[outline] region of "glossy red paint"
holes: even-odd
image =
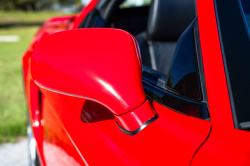
[[[150,119],[155,116],[156,116],[156,113],[150,104],[148,100],[146,100],[143,104],[131,111],[127,113],[120,115],[114,115],[115,118],[121,127],[128,131],[134,131],[144,124],[145,123]]]
[[[67,155],[79,163],[79,165],[117,165],[119,162],[119,165],[189,165],[192,158],[196,151],[205,140],[210,131],[211,124],[207,121],[187,116],[176,112],[157,103],[150,101],[155,110],[159,114],[159,118],[146,127],[146,128],[134,136],[130,136],[122,132],[117,125],[115,119],[104,106],[99,105],[98,103],[92,102],[79,98],[56,93],[41,89],[50,108],[43,110],[45,124],[44,128],[49,128],[44,133],[44,138],[48,138],[54,132],[54,136],[44,140],[48,144],[63,150],[62,153]],[[44,153],[50,152],[50,146],[44,146]],[[59,159],[57,164],[65,165],[65,161]],[[84,113],[86,118],[79,119]],[[54,165],[51,163],[45,163],[48,165]],[[46,161],[51,160],[48,158]]]
[[[68,16],[54,17],[44,23],[43,25],[36,34],[32,40],[32,41],[28,49],[24,55],[23,58],[23,69],[24,81],[28,80],[26,78],[28,74],[29,63],[29,59],[33,52],[35,47],[36,43],[44,37],[48,36],[49,34],[57,32],[62,31],[68,28],[71,22],[72,22],[75,20],[76,16],[72,15],[74,16]]]
[[[213,1],[207,1],[197,0],[197,9],[199,17],[198,18],[200,37],[201,46],[204,69],[207,89],[207,93],[209,105],[209,109],[213,126],[219,126],[229,128],[234,128],[232,116],[231,108],[227,86],[226,78],[224,68],[219,38],[218,33]]]
[[[204,66],[207,90],[208,99],[212,125],[213,127],[210,136],[194,157],[192,165],[196,166],[201,165],[249,165],[250,161],[250,143],[249,145],[250,133],[247,131],[245,131],[234,129],[234,127],[228,91],[223,62],[220,45],[217,26],[213,1],[209,1],[197,0],[198,18],[203,61]]]
[[[43,27],[54,28],[52,29],[57,29],[56,31],[60,30],[61,29],[68,29],[71,23],[74,22],[75,19],[77,18],[76,15],[71,15],[67,16],[62,16],[54,17],[47,21],[43,24]]]
[[[43,126],[41,125],[43,120],[41,115],[40,104],[38,99],[39,97],[39,89],[32,80],[31,77],[30,72],[30,68],[28,70],[27,80],[26,85],[27,85],[26,92],[28,107],[29,116],[31,124],[33,131],[34,137],[36,140],[36,142],[38,150],[38,154],[43,154],[43,150],[42,146],[43,140]],[[43,155],[40,155],[40,158],[43,163],[44,159]],[[29,65],[30,66],[30,62]]]
[[[76,29],[84,18],[95,6],[98,1],[94,0],[77,16],[69,17],[61,20],[53,19],[47,22],[37,34],[28,50],[23,58],[23,64],[26,92],[30,115],[32,121],[34,134],[37,142],[39,155],[43,165],[117,165],[151,165],[249,165],[250,161],[250,146],[249,142],[250,136],[249,132],[234,129],[232,116],[219,39],[213,1],[197,0],[197,7],[202,54],[204,67],[211,122],[187,116],[174,111],[149,99],[141,98],[140,102],[142,105],[133,111],[126,114],[119,113],[120,117],[110,113],[111,108],[76,96],[75,97],[57,93],[41,88],[42,94],[41,110],[39,110],[38,94],[39,90],[31,78],[30,67],[30,57],[34,55],[34,49],[37,41],[45,42],[47,37],[54,32],[65,30],[67,26],[70,29]],[[119,62],[124,62],[123,58],[128,51],[122,43],[126,41],[113,35],[104,38],[100,38],[101,33],[93,35],[91,40],[84,41],[90,33],[81,38],[78,32],[76,39],[79,43],[66,41],[73,49],[68,49],[69,58],[67,62],[57,58],[51,66],[55,64],[62,64],[60,71],[65,71],[63,68],[71,69],[81,65],[83,70],[93,68],[93,64],[101,68],[104,74],[107,68],[102,68],[94,63],[88,64],[83,60],[75,62],[75,66],[66,66],[71,62],[73,56],[79,55],[76,46],[81,47],[83,51],[87,45],[90,53],[99,52],[96,46],[101,39],[109,49],[114,50],[119,49],[119,54],[109,62],[105,59],[101,62],[112,63],[119,67]],[[153,115],[153,109],[157,112],[159,118],[142,131],[133,136],[127,135],[120,130],[116,123],[116,119],[125,128],[131,130],[135,129],[138,124],[142,124],[146,119]],[[114,75],[106,75],[108,81],[114,80],[108,84],[114,88],[113,85],[123,87],[131,86],[129,81],[125,77],[121,77],[121,68],[120,71],[111,71],[119,73]],[[128,126],[122,123],[124,119],[135,119],[136,115],[146,118],[140,120],[135,125],[132,121]],[[133,36],[129,36],[134,46],[133,54],[138,54],[137,44]],[[64,81],[54,85],[53,82],[49,82],[56,88],[60,87],[68,82]],[[115,38],[114,46],[107,46],[107,41]],[[59,44],[55,43],[45,43],[59,49]],[[129,108],[111,104],[113,109],[122,108]],[[48,66],[51,76],[59,71],[52,71]],[[86,92],[80,89],[76,89],[74,93]],[[40,72],[46,68],[43,67],[35,72]],[[62,50],[69,45],[61,45]],[[39,73],[41,77],[49,73]],[[144,106],[149,110],[147,115],[145,111]],[[133,93],[132,99],[137,98]],[[136,61],[140,61],[140,55]],[[51,57],[56,56],[55,52]],[[100,92],[93,92],[95,95]],[[129,65],[124,68],[129,69]],[[64,77],[65,73],[60,73]],[[123,116],[123,120],[118,118]],[[107,54],[105,57],[112,56]],[[73,78],[67,78],[68,81]],[[103,54],[103,50],[99,51]],[[45,64],[37,64],[43,66]],[[118,81],[114,79],[118,77]],[[129,89],[124,88],[124,91]]]
[[[140,56],[137,45],[130,34],[124,31],[120,30],[100,28],[98,29],[93,28],[89,29],[71,30],[52,34],[38,43],[32,57],[31,66],[31,73],[34,81],[39,87],[59,93],[91,100],[99,103],[110,109],[117,118],[120,125],[127,130],[132,131],[140,127],[144,123],[153,117],[155,113],[148,102],[145,102],[146,98],[142,84],[142,69]],[[97,35],[99,39],[93,38],[93,35]]]
[[[158,119],[146,128],[134,136],[130,136],[123,133],[118,127],[112,114],[110,115],[106,108],[94,102],[86,101],[80,98],[68,96],[41,89],[43,96],[42,109],[44,124],[44,132],[39,136],[44,137],[42,145],[38,142],[42,148],[38,148],[40,157],[44,166],[49,165],[55,165],[55,160],[58,165],[67,165],[68,162],[71,165],[104,165],[117,165],[118,162],[121,165],[188,165],[192,159],[194,154],[207,137],[209,133],[211,125],[208,121],[198,119],[183,115],[176,112],[152,101],[151,104],[159,115]],[[54,152],[57,154],[54,161],[50,152]],[[79,119],[84,114],[88,114],[85,118]],[[27,81],[32,81],[29,77]],[[180,155],[183,158],[180,160]]]
[[[29,47],[24,55],[22,59],[23,67],[23,75],[25,91],[28,108],[29,115],[32,126],[34,136],[36,140],[38,154],[42,165],[46,165],[45,162],[43,152],[43,119],[41,119],[42,116],[40,108],[39,93],[39,89],[31,79],[30,66],[31,57],[32,55],[37,42],[43,38],[49,35],[49,34],[65,30],[73,20],[74,20],[75,16],[63,16],[61,17],[55,17],[46,22],[39,30],[34,37]]]
[[[45,159],[44,165],[54,165],[55,160],[51,156],[51,152],[57,152],[56,159],[58,165],[64,165],[67,163],[74,165],[103,165],[104,162],[107,165],[117,165],[118,162],[121,165],[160,165],[163,163],[173,165],[188,165],[196,151],[206,138],[210,130],[210,122],[186,116],[164,107],[154,102],[152,104],[159,115],[159,118],[145,129],[134,136],[129,136],[123,133],[117,126],[114,117],[106,116],[107,118],[103,120],[103,116],[99,117],[97,121],[79,121],[82,112],[99,112],[96,116],[101,115],[99,111],[105,112],[106,108],[101,106],[95,107],[98,103],[93,103],[88,107],[88,101],[75,97],[71,97],[41,89],[44,96],[44,105],[42,110],[44,119],[44,141],[43,145],[44,151],[43,155]],[[58,156],[63,155],[68,160],[63,160]],[[179,156],[183,156],[180,161]],[[162,152],[160,153],[151,153],[153,152]],[[94,119],[92,118],[88,116],[89,119]]]
[[[74,146],[74,143],[71,138],[68,134],[67,130],[64,129],[66,128],[60,128],[64,125],[62,125],[60,120],[53,110],[49,101],[48,102],[48,98],[43,95],[43,106],[42,111],[44,115],[44,121],[46,122],[44,126],[44,139],[42,143],[44,153],[41,155],[45,157],[45,161],[42,165],[53,165],[58,166],[65,165],[74,165],[78,166],[79,165],[85,165],[84,160],[81,155],[79,155],[77,150],[75,149],[78,148]],[[58,126],[59,127],[54,127],[54,126]],[[56,154],[58,155],[53,155]]]
[[[202,165],[206,166],[211,165],[221,165],[236,166],[234,165],[241,166],[248,166],[250,162],[250,146],[249,142],[250,136],[249,131],[245,131],[241,130],[224,128],[223,130],[217,128],[213,128],[211,133],[207,141],[206,142],[197,153],[194,158],[192,164],[192,166],[197,166]]]

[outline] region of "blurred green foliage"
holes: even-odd
[[[22,27],[0,28],[0,35],[15,35],[19,36],[20,40],[19,42],[0,42],[0,144],[6,142],[13,142],[17,141],[21,137],[26,136],[27,116],[27,109],[25,97],[24,93],[24,89],[22,75],[22,57],[29,45],[33,36],[34,36],[37,31],[39,27],[37,26],[31,26],[27,27]],[[5,24],[7,19],[8,21],[11,17],[12,22],[31,22],[39,20],[39,21],[43,22],[52,17],[58,15],[63,15],[62,13],[54,12],[17,12],[13,11],[11,12],[0,12],[0,24]]]
[[[0,10],[0,24],[17,23],[26,23],[39,22],[43,22],[52,17],[60,15],[65,15],[65,13],[53,11],[46,11],[32,12],[14,11],[6,11]],[[0,30],[1,32],[1,28]]]
[[[22,76],[21,59],[29,44],[38,27],[21,27],[17,28],[8,28],[0,29],[0,35],[17,35],[21,38],[19,42],[1,42],[0,45],[0,107],[0,143],[7,142],[13,142],[21,136],[26,136],[26,129],[27,117],[26,102],[24,96],[24,92]]]
[[[51,5],[55,3],[58,3],[62,5],[70,5],[77,4],[77,5],[81,4],[81,1],[79,0],[0,0],[0,9],[5,10],[21,10],[32,11],[37,10],[46,9],[50,8]]]

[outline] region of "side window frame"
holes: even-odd
[[[182,114],[192,116],[198,118],[205,119],[209,120],[210,114],[209,116],[207,97],[206,87],[205,80],[203,65],[201,53],[201,49],[199,36],[198,21],[196,17],[195,19],[189,27],[188,30],[193,30],[194,44],[195,45],[194,49],[196,61],[196,66],[198,70],[199,79],[198,79],[201,90],[201,96],[202,94],[201,100],[194,99],[186,96],[182,95],[175,91],[166,87],[167,76],[160,73],[148,67],[143,66],[143,70],[142,74],[144,91],[145,91],[147,97],[160,104]],[[192,113],[188,112],[188,111],[196,109],[198,113]]]

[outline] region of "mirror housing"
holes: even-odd
[[[96,102],[108,108],[113,114],[121,130],[129,135],[133,135],[137,133],[157,118],[157,114],[146,99],[142,84],[142,65],[140,53],[138,45],[134,37],[125,31],[113,29],[96,28],[70,30],[55,33],[43,39],[37,43],[36,47],[31,59],[31,75],[36,85],[47,90],[66,95],[82,98]]]

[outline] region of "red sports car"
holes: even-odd
[[[27,51],[23,57],[23,73],[28,110],[28,133],[31,165],[55,166],[106,165],[189,165],[195,166],[206,165],[250,165],[250,23],[250,0],[152,0],[150,5],[133,7],[124,4],[124,0],[92,0],[78,15],[57,17],[45,22],[36,35]]]

